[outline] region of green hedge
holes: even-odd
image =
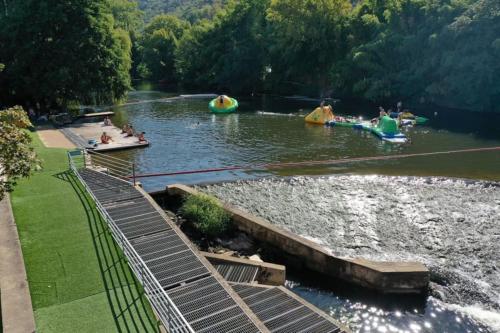
[[[220,202],[214,197],[204,194],[198,194],[194,195],[190,195],[184,202],[179,212],[187,219],[194,224],[199,231],[211,237],[219,235],[225,232],[229,229],[231,221],[230,215],[224,210]]]

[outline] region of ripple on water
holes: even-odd
[[[318,291],[312,292],[297,286],[291,288],[314,303],[313,293],[319,294],[316,304],[338,316],[347,318],[358,331],[393,332],[403,331],[414,332],[453,332],[496,331],[495,322],[500,309],[500,186],[496,184],[441,178],[396,177],[340,175],[328,177],[297,177],[286,179],[272,178],[253,181],[244,181],[206,186],[205,190],[236,206],[256,214],[283,228],[312,240],[339,256],[360,257],[376,260],[419,260],[431,269],[431,297],[427,302],[424,314],[398,313],[394,311],[382,312],[378,315],[363,308],[366,304],[343,300],[335,301],[333,296],[326,297]],[[492,313],[488,320],[478,314]],[[464,311],[478,305],[479,311]],[[479,324],[472,316],[490,327]]]

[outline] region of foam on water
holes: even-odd
[[[339,256],[352,257],[361,257],[374,260],[415,260],[423,262],[431,271],[431,295],[448,306],[448,310],[457,312],[459,307],[485,325],[492,331],[498,331],[495,319],[500,310],[500,185],[496,183],[477,182],[458,179],[341,175],[328,177],[296,177],[289,179],[274,178],[213,185],[206,187],[205,190],[236,206],[260,216],[283,228],[312,240]],[[408,322],[405,327],[411,331]]]

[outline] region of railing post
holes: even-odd
[[[133,181],[133,185],[136,186],[136,180],[135,167],[135,163],[132,163],[132,173]]]

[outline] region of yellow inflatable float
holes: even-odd
[[[329,105],[327,106],[319,107],[305,117],[305,122],[313,124],[322,124],[322,125],[330,121],[334,121],[334,115],[332,111],[332,107]]]

